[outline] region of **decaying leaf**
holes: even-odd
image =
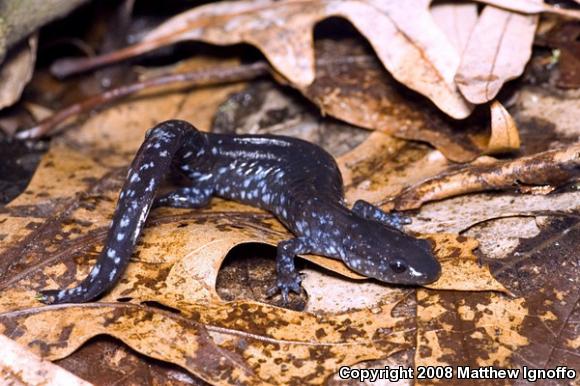
[[[447,173],[410,188],[403,192],[395,199],[394,206],[400,210],[419,208],[423,203],[472,192],[513,188],[519,185],[551,185],[558,186],[563,183],[576,179],[580,174],[580,144],[574,144],[562,149],[549,151],[513,160],[481,165],[474,165],[451,173]]]
[[[485,150],[486,143],[481,146],[474,138],[478,136],[485,136],[484,143],[489,135],[479,123],[474,120],[459,123],[448,119],[427,100],[404,89],[370,56],[367,60],[361,60],[329,66],[322,66],[317,63],[315,81],[307,87],[300,88],[303,94],[319,106],[322,112],[358,126],[385,132],[400,138],[423,141],[431,144],[453,161],[462,162],[470,161]],[[359,42],[350,40],[333,41],[325,40],[316,42],[317,57],[324,61],[331,62],[348,55],[368,55]]]
[[[291,311],[261,304],[240,302],[210,307],[180,304],[182,315],[129,303],[96,303],[35,308],[0,315],[0,323],[5,334],[20,334],[18,340],[44,357],[54,360],[67,355],[91,337],[103,333],[116,336],[141,353],[178,364],[212,384],[225,385],[238,383],[249,384],[287,384],[293,382],[319,384],[341,365],[377,357],[387,356],[412,344],[413,332],[407,317],[392,317],[392,311],[398,302],[383,305],[377,310],[365,309],[342,314],[325,316]],[[55,323],[60,326],[67,326],[66,334],[54,328]]]
[[[463,297],[455,293],[420,290],[418,294],[418,312],[419,346],[415,360],[417,364],[433,364],[436,357],[439,364],[452,364],[448,359],[458,356],[466,363],[472,363],[476,366],[517,367],[525,366],[542,369],[566,366],[577,370],[580,366],[577,346],[570,342],[579,334],[574,322],[578,314],[578,281],[580,277],[578,269],[577,244],[579,229],[577,216],[567,216],[549,222],[537,236],[522,240],[519,246],[507,256],[495,262],[494,274],[504,281],[510,281],[519,298],[512,299],[493,293],[476,293],[469,297]]]
[[[449,359],[457,357],[463,358],[460,367],[469,364],[474,368],[488,366],[513,367],[512,356],[515,351],[531,344],[523,331],[523,322],[529,315],[523,298],[513,299],[494,293],[479,293],[467,298],[457,294],[424,290],[419,290],[417,296],[418,307],[417,314],[418,341],[415,357],[415,366],[454,366],[458,363]],[[419,384],[431,384],[427,380],[419,381]],[[454,379],[458,378],[455,372]]]
[[[472,194],[425,204],[421,207],[420,212],[408,228],[414,232],[422,233],[451,232],[463,234],[467,230],[474,226],[494,220],[512,218],[528,218],[532,219],[544,216],[574,215],[579,209],[580,192],[567,192],[565,193],[554,193],[546,195],[532,195],[488,193]],[[509,235],[506,228],[505,235]]]
[[[478,104],[484,103],[494,98],[504,83],[521,75],[531,55],[531,49],[538,20],[538,16],[532,15],[525,15],[501,9],[491,6],[486,6],[482,12],[470,36],[462,57],[455,79],[462,93],[471,103]]]
[[[226,384],[238,380],[248,383],[288,383],[292,378],[304,382],[318,383],[333,374],[341,365],[385,357],[414,345],[413,314],[403,315],[395,310],[402,298],[390,296],[391,286],[380,286],[384,292],[373,306],[359,308],[354,303],[348,310],[325,315],[295,312],[249,301],[223,302],[214,290],[217,273],[227,252],[236,245],[246,242],[276,243],[290,235],[271,215],[243,205],[216,199],[210,208],[198,211],[161,208],[152,212],[145,233],[121,282],[99,303],[64,306],[41,306],[34,297],[38,290],[66,286],[83,278],[101,249],[106,231],[128,163],[142,139],[144,131],[156,122],[169,117],[187,119],[206,129],[218,102],[239,85],[151,96],[122,104],[91,117],[80,129],[62,137],[54,142],[25,193],[4,208],[0,222],[2,275],[0,313],[4,332],[44,356],[53,359],[64,357],[96,334],[108,334],[117,337],[139,352],[180,365],[202,378],[216,384]],[[455,236],[434,237],[438,252],[455,269],[444,273],[445,287],[502,290],[500,283],[490,281],[489,270],[478,266],[472,253],[474,244]],[[380,161],[374,168],[356,167],[376,142],[362,145],[357,156],[353,151],[342,161],[351,198],[353,188],[362,189],[354,181],[364,181],[392,171],[391,163]],[[384,137],[383,146],[400,147],[419,160],[435,152],[423,145],[406,146],[405,142],[377,132]],[[334,262],[324,258],[319,264],[339,272],[346,270]],[[143,301],[179,310],[178,314],[143,305]],[[387,147],[376,147],[376,159],[390,156],[382,151]],[[231,370],[231,378],[218,378]],[[118,299],[130,300],[126,303],[111,303]],[[439,155],[442,166],[447,162]]]
[[[476,240],[453,234],[437,234],[429,236],[429,239],[435,241],[434,249],[442,266],[442,275],[439,280],[431,284],[425,286],[426,288],[437,289],[444,289],[476,291],[477,290],[488,291],[492,290],[506,293],[510,293],[507,289],[492,276],[490,272],[476,268],[479,264],[473,252],[479,244]]]
[[[36,54],[38,37],[36,35],[29,37],[28,41],[15,49],[2,64],[0,68],[0,109],[10,106],[20,99],[23,90],[26,85],[31,79],[36,61]]]
[[[315,24],[329,17],[338,16],[349,20],[371,44],[383,64],[397,80],[427,97],[448,115],[458,119],[468,117],[472,107],[462,97],[456,87],[453,79],[459,62],[459,56],[432,19],[428,9],[428,3],[423,1],[399,3],[395,6],[389,3],[355,0],[344,1],[330,0],[317,0],[306,2],[259,0],[250,0],[243,2],[221,2],[198,7],[172,18],[150,33],[142,43],[110,55],[88,60],[64,60],[57,62],[53,68],[61,76],[72,72],[143,53],[162,46],[185,40],[198,40],[222,45],[246,42],[259,48],[278,71],[293,84],[299,87],[306,87],[314,81],[315,67],[312,32]]]
[[[87,386],[91,385],[60,367],[38,357],[13,341],[0,334],[0,373],[2,377],[2,383],[14,385],[21,384],[32,385],[32,384],[55,385]]]

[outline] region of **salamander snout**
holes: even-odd
[[[382,273],[381,271],[378,276],[385,276],[386,279],[391,279],[393,283],[418,285],[431,283],[437,280],[441,273],[441,267],[434,255],[429,241],[418,239],[409,238],[410,243],[403,249],[399,249],[394,257],[389,259],[389,271]],[[377,277],[380,281],[381,277]]]
[[[417,239],[400,232],[388,230],[388,237],[380,237],[386,235],[369,232],[362,242],[363,237],[355,237],[357,242],[350,244],[349,253],[344,260],[349,267],[359,273],[386,283],[409,285],[420,285],[432,283],[440,277],[441,267],[433,253],[430,243],[425,240]]]

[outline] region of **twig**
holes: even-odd
[[[241,65],[175,74],[168,74],[112,89],[91,97],[85,100],[62,109],[58,111],[53,115],[43,120],[33,127],[15,134],[17,138],[22,139],[38,138],[51,134],[56,127],[69,118],[78,114],[88,112],[101,105],[115,101],[143,90],[150,88],[175,84],[186,83],[192,86],[197,86],[218,84],[242,81],[252,79],[269,74],[269,65],[265,62],[257,62],[249,65]]]
[[[76,115],[88,112],[103,105],[150,88],[185,83],[191,86],[203,86],[245,81],[272,74],[273,71],[267,62],[261,61],[246,65],[239,65],[203,70],[199,70],[176,74],[168,74],[112,89],[91,97],[85,100],[59,110],[53,115],[43,120],[32,128],[18,132],[15,136],[20,139],[36,139],[53,133],[58,126],[68,119]],[[370,62],[377,60],[371,55],[353,55],[329,59],[317,59],[316,66],[322,66]]]
[[[156,39],[145,41],[108,53],[97,56],[84,58],[66,58],[55,61],[51,67],[51,73],[55,76],[60,79],[73,75],[81,73],[125,60],[142,55],[155,49],[174,43],[179,40],[174,34]]]
[[[567,147],[556,150],[552,150],[513,160],[484,165],[469,166],[460,170],[438,176],[406,189],[394,199],[395,209],[400,210],[416,209],[426,202],[444,199],[462,194],[493,190],[511,189],[521,184],[526,185],[549,185],[558,186],[580,177],[580,143],[575,143]]]

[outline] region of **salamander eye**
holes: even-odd
[[[396,259],[395,259],[389,263],[391,269],[396,273],[402,273],[407,270],[407,263],[402,259],[398,258]]]

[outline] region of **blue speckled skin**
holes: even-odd
[[[280,291],[285,302],[290,291],[300,292],[300,278],[295,269],[294,260],[297,254],[317,254],[341,260],[355,272],[389,283],[418,285],[435,281],[440,273],[440,265],[434,257],[427,241],[414,238],[400,231],[401,226],[409,220],[399,214],[389,214],[364,201],[358,200],[350,211],[344,204],[342,176],[332,156],[316,145],[294,138],[278,136],[224,135],[200,132],[187,122],[173,120],[161,123],[149,131],[130,168],[127,179],[121,193],[104,248],[97,262],[85,280],[72,289],[42,291],[41,300],[46,303],[73,303],[93,300],[111,288],[119,279],[128,263],[151,207],[166,206],[185,208],[199,208],[207,205],[213,195],[260,207],[274,214],[296,237],[279,243],[277,250],[277,285],[271,292]],[[156,199],[156,191],[163,177],[171,172],[181,172],[191,181],[190,185]]]

